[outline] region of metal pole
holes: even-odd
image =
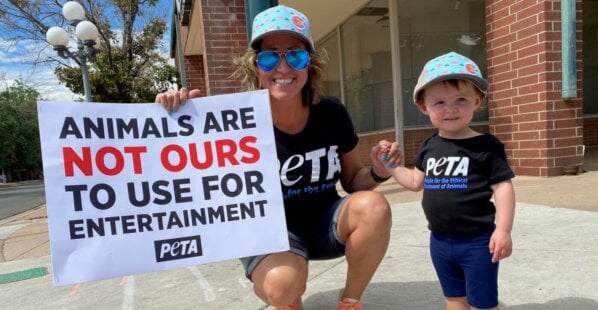
[[[389,16],[391,39],[391,53],[393,69],[392,67],[393,83],[394,110],[395,132],[395,139],[399,144],[399,149],[401,154],[405,155],[404,124],[404,107],[405,103],[402,94],[403,92],[401,82],[400,42],[399,11],[398,5],[396,1],[389,1]]]
[[[576,59],[576,25],[575,12],[576,14],[575,0],[563,0],[561,3],[561,28],[562,40],[561,44],[562,58],[562,98],[566,99],[575,98],[577,95]]]
[[[83,80],[83,84],[86,102],[92,102],[91,91],[91,89],[89,79],[89,74],[88,70],[86,57],[82,57],[81,62],[80,68],[81,68]]]
[[[181,87],[187,87],[186,72],[184,60],[184,52],[182,42],[182,38],[180,26],[182,12],[178,12],[175,4],[174,11],[174,18],[177,20],[174,20],[175,27],[175,31],[177,46],[176,51],[177,61],[179,69],[179,74],[181,81]]]
[[[86,102],[92,102],[91,89],[89,78],[89,72],[87,64],[87,56],[84,49],[83,43],[79,39],[78,46],[78,53],[76,53],[76,57],[77,57],[80,63],[80,67],[82,72],[82,76],[84,92]]]

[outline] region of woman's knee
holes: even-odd
[[[284,305],[292,303],[295,299],[303,294],[306,290],[307,272],[307,261],[302,256],[287,252],[268,255],[256,268],[252,275],[252,279],[254,286],[254,290],[259,297],[269,304],[278,305]]]
[[[387,200],[383,194],[375,191],[362,191],[364,192],[359,192],[356,201],[357,206],[356,206],[359,210],[359,212],[381,224],[386,223],[390,223],[391,219],[391,211],[390,206]]]
[[[379,236],[383,234],[389,235],[392,222],[391,210],[388,202],[382,194],[374,191],[363,191],[354,193],[350,196],[339,217],[338,226],[338,233],[342,240],[346,240],[352,233],[361,227],[366,227],[369,232]]]

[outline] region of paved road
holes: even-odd
[[[26,211],[32,209],[45,203],[45,194],[43,181],[29,181],[18,185],[10,186],[0,186],[0,220],[1,220]]]

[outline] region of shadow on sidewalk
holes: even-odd
[[[363,305],[365,309],[389,310],[404,309],[442,309],[444,306],[444,298],[441,293],[439,283],[431,281],[422,281],[420,282],[381,282],[371,283],[367,288],[362,300]],[[306,310],[312,310],[330,308],[338,301],[340,290],[335,290],[331,291],[323,291],[315,293],[304,299],[303,304]]]
[[[444,300],[439,283],[430,281],[420,282],[385,282],[371,283],[368,287],[362,301],[365,309],[389,310],[404,309],[444,309]],[[587,310],[593,310],[598,309],[598,302],[591,299],[579,297],[567,297],[552,300],[542,304],[538,303],[532,303],[509,306],[501,303],[500,309],[505,310],[560,310],[564,309]],[[340,290],[316,292],[303,300],[304,310],[312,310],[328,308],[338,300]]]
[[[549,301],[543,304],[537,304],[537,303],[512,306],[501,307],[501,309],[510,310],[560,310],[565,309],[588,310],[593,310],[598,309],[598,302],[590,299],[577,297],[569,297],[565,298],[561,298]]]

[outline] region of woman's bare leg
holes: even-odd
[[[355,192],[349,197],[342,207],[337,225],[337,230],[341,239],[345,241],[345,254],[348,266],[345,288],[341,298],[350,298],[359,299],[375,273],[385,254],[389,244],[391,223],[392,223],[390,206],[382,194],[374,191]]]
[[[258,265],[252,273],[252,279],[254,291],[258,297],[268,304],[276,306],[285,306],[300,298],[306,290],[306,285],[308,273],[308,263],[306,259],[298,255],[291,252],[282,252],[268,255]]]

